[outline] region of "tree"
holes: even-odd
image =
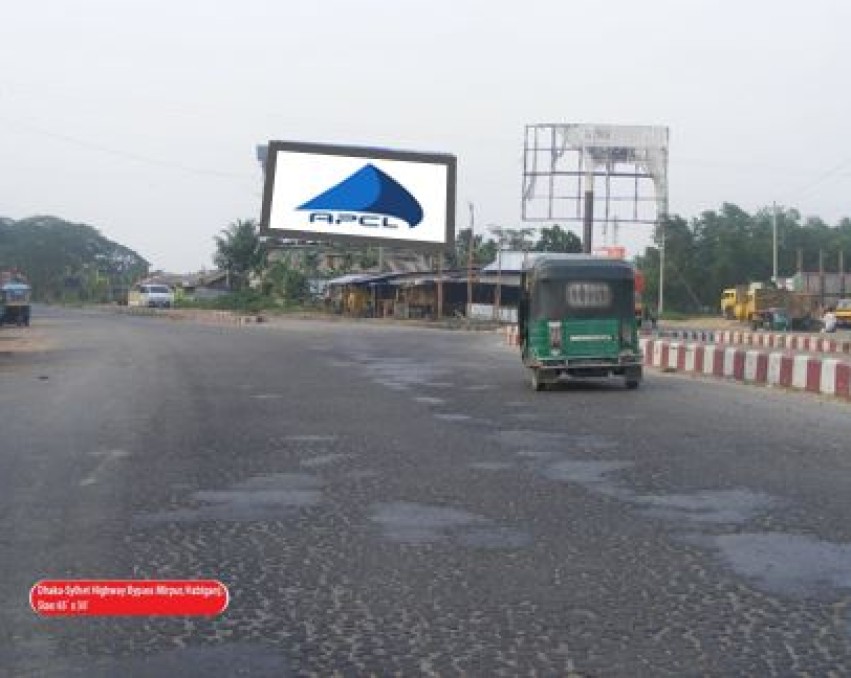
[[[270,292],[290,304],[296,304],[304,302],[309,295],[309,285],[307,277],[303,272],[292,267],[288,260],[280,260],[273,263],[266,272],[265,281],[270,288]]]
[[[489,229],[497,238],[498,244],[504,244],[508,250],[521,251],[528,251],[533,243],[531,242],[530,237],[536,230],[530,227],[518,228],[507,228],[494,226]]]
[[[361,270],[365,270],[378,266],[379,260],[377,248],[369,247],[365,247],[359,252],[358,261],[358,266]]]
[[[0,270],[18,270],[25,275],[33,290],[34,299],[48,302],[79,301],[106,302],[119,299],[129,286],[148,273],[149,263],[137,253],[104,237],[99,231],[88,225],[71,223],[52,216],[37,216],[17,221],[0,218]]]
[[[493,261],[496,255],[496,242],[491,239],[485,240],[484,234],[476,234],[473,238],[473,264],[477,266],[481,265],[485,265]],[[468,263],[471,229],[466,228],[458,231],[456,235],[454,252],[450,256],[450,265],[456,267],[465,268]]]
[[[580,239],[573,232],[563,230],[557,223],[551,227],[546,227],[542,228],[539,238],[533,247],[533,251],[541,252],[578,253],[582,252],[582,244]]]
[[[216,250],[213,258],[215,265],[229,274],[231,288],[242,289],[246,287],[249,281],[249,275],[259,269],[263,260],[263,254],[258,233],[258,227],[255,220],[237,220],[221,231],[221,235],[215,236]]]

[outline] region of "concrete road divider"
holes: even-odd
[[[716,331],[686,330],[660,330],[656,336],[674,341],[689,341],[727,344],[823,353],[831,353],[851,355],[851,340],[817,334],[788,333],[732,330]]]
[[[509,346],[520,346],[520,341],[519,329],[517,325],[510,325],[501,327],[500,330]]]
[[[640,342],[646,366],[670,372],[680,372],[697,376],[721,378],[744,383],[784,387],[851,400],[851,362],[846,359],[798,354],[781,351],[772,351],[717,344],[703,344],[641,338]]]

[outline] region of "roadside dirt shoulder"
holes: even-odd
[[[22,353],[34,353],[50,350],[53,346],[44,329],[36,327],[18,327],[0,326],[0,355],[8,355]]]
[[[663,320],[659,322],[659,329],[689,329],[712,330],[743,330],[748,329],[747,324],[733,320],[729,320],[722,317],[701,316],[678,320]]]

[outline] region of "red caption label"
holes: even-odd
[[[95,616],[212,616],[220,614],[227,608],[229,597],[228,589],[218,580],[43,580],[36,583],[30,591],[30,604],[34,612],[44,617]]]

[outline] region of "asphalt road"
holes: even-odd
[[[555,392],[530,392],[516,354],[495,335],[343,322],[289,321],[273,326],[209,327],[92,312],[49,311],[33,319],[55,344],[53,351],[0,357],[0,675],[44,676],[389,675],[583,675],[600,676],[849,674],[851,666],[851,406],[802,395],[650,373],[639,391],[626,391],[620,382],[565,385]],[[40,578],[197,578],[220,578],[230,588],[230,607],[216,619],[178,617],[42,619],[28,608],[28,589]]]

